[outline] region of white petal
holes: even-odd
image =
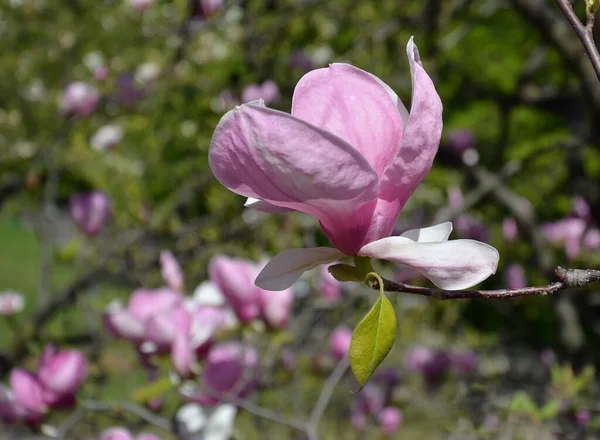
[[[255,284],[259,287],[266,290],[280,291],[291,287],[298,278],[306,271],[323,264],[330,263],[346,256],[338,249],[326,247],[316,247],[318,248],[296,249],[289,249],[282,252],[269,261],[256,278]]]
[[[405,237],[388,237],[365,245],[357,254],[361,256],[367,256],[389,260],[411,266],[417,269],[437,286],[443,289],[455,290],[468,288],[486,279],[496,271],[499,258],[498,250],[488,245],[474,240],[455,240],[438,243],[421,243],[415,242]]]
[[[443,242],[447,241],[453,229],[452,222],[446,222],[440,224],[424,228],[408,230],[399,235],[401,237],[405,237],[417,242],[423,243],[430,242]]]
[[[214,282],[209,281],[205,281],[200,284],[197,287],[194,291],[192,300],[195,305],[208,306],[219,306],[227,304],[225,298]]]
[[[204,429],[203,435],[204,440],[227,440],[230,438],[233,428],[237,412],[237,408],[233,405],[229,404],[222,404],[215,408]]]
[[[248,198],[244,205],[246,208],[250,208],[259,211],[267,213],[276,213],[289,212],[294,211],[291,209],[277,206],[259,199],[253,198]]]

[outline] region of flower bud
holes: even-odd
[[[523,288],[527,286],[527,282],[525,274],[523,267],[520,264],[514,263],[508,266],[505,271],[504,276],[506,284],[509,289],[516,289]]]
[[[475,137],[472,131],[464,129],[460,129],[451,132],[448,136],[448,146],[452,149],[457,153],[461,155],[467,150],[473,147],[475,143]]]
[[[331,334],[329,341],[331,355],[338,361],[345,357],[349,351],[352,337],[352,331],[346,327],[340,327]]]
[[[135,440],[131,434],[127,429],[118,427],[114,427],[106,430],[100,436],[99,440]]]
[[[272,80],[267,80],[261,85],[253,84],[246,87],[242,92],[242,102],[245,103],[262,99],[266,105],[272,104],[280,99],[280,93],[278,85]]]
[[[11,291],[7,291],[0,293],[0,315],[7,316],[13,315],[20,312],[24,310],[25,304],[25,300],[23,295],[19,293]]]
[[[342,282],[350,281],[361,282],[360,277],[357,269],[353,266],[348,265],[344,264],[334,264],[326,268],[328,271],[335,280]]]
[[[46,405],[43,396],[43,389],[41,384],[37,377],[32,373],[21,369],[15,369],[11,372],[10,379],[10,383],[15,402],[24,409],[35,414],[43,414],[46,410]]]
[[[48,345],[44,351],[38,370],[38,376],[40,381],[44,387],[60,396],[74,396],[78,388],[85,378],[87,369],[87,362],[83,354],[75,350],[64,350],[56,352],[54,346]],[[54,404],[57,402],[50,402]]]
[[[264,321],[270,328],[281,329],[286,327],[291,315],[294,296],[294,290],[290,288],[282,291],[272,291],[260,290],[261,304],[261,314]]]
[[[237,396],[244,397],[258,385],[259,362],[258,353],[254,348],[234,342],[229,342],[216,345],[210,349],[206,359],[204,374],[205,389],[189,392],[184,390],[181,394],[202,405],[212,405],[218,402],[222,393],[235,392]]]
[[[403,415],[400,409],[393,407],[385,407],[379,414],[378,419],[380,424],[381,430],[384,434],[389,436],[394,435],[402,423],[403,419]]]
[[[518,228],[516,220],[512,217],[508,217],[503,220],[502,228],[503,236],[506,241],[510,242],[514,241],[517,237],[518,233]]]
[[[111,204],[107,195],[101,192],[92,192],[72,197],[70,203],[71,216],[81,231],[86,235],[92,237],[98,234],[111,215]]]
[[[227,301],[237,314],[238,318],[241,322],[248,322],[258,317],[261,312],[261,304],[262,300],[260,289],[254,285],[254,281],[258,272],[256,264],[246,260],[235,258],[231,258],[224,256],[217,256],[210,261],[208,270],[210,280],[216,284]]]
[[[184,286],[184,277],[180,266],[173,254],[169,251],[163,250],[160,255],[161,274],[164,281],[169,287],[171,289],[177,292],[182,291]]]
[[[591,419],[591,414],[589,410],[585,409],[580,409],[575,412],[574,415],[575,422],[580,426],[586,426],[590,423]]]

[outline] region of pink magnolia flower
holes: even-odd
[[[110,200],[106,194],[97,191],[84,194],[73,196],[70,201],[70,206],[71,216],[81,231],[89,237],[96,236],[110,217],[112,213]]]
[[[504,275],[505,281],[508,288],[513,289],[517,289],[522,288],[527,286],[527,281],[523,267],[517,263],[511,263],[506,269]]]
[[[63,93],[61,106],[64,111],[71,114],[75,114],[81,116],[88,116],[94,112],[100,100],[100,95],[97,89],[86,83],[78,81],[69,84],[65,89]]]
[[[25,304],[25,300],[23,295],[19,293],[11,291],[0,292],[0,315],[9,316],[20,312],[24,310]]]
[[[184,276],[180,266],[177,260],[171,252],[166,250],[163,250],[160,255],[161,274],[163,279],[170,289],[178,292],[183,290],[184,284]]]
[[[15,369],[11,372],[10,379],[10,384],[14,398],[14,402],[19,406],[25,410],[24,413],[29,413],[32,415],[43,415],[47,408],[44,398],[44,392],[43,387],[39,380],[33,373],[19,369]]]
[[[263,100],[265,104],[270,104],[278,101],[280,97],[280,93],[278,85],[272,80],[267,80],[260,85],[254,84],[247,86],[242,92],[242,102],[250,102],[259,100]]]
[[[142,343],[145,337],[146,327],[147,323],[152,316],[166,312],[173,309],[182,303],[183,299],[181,295],[168,289],[159,289],[155,290],[147,289],[138,289],[131,295],[127,308],[118,302],[113,302],[107,309],[104,315],[104,321],[107,328],[114,336],[130,340],[136,343]]]
[[[352,336],[352,332],[349,328],[345,327],[340,327],[331,334],[329,340],[330,350],[332,355],[336,360],[340,360],[344,358],[349,351]]]
[[[258,383],[259,360],[257,351],[252,347],[235,342],[229,342],[216,345],[210,349],[206,361],[203,377],[205,388],[199,389],[182,389],[182,394],[189,399],[202,405],[212,405],[218,403],[222,393],[234,392],[238,397],[244,397],[257,387]]]
[[[65,350],[57,351],[53,345],[49,344],[45,349],[40,360],[37,373],[40,382],[44,389],[44,399],[50,405],[56,406],[73,403],[75,395],[79,387],[85,378],[87,370],[87,361],[83,354],[75,350]]]
[[[413,83],[412,107],[410,114],[393,91],[377,77],[350,65],[336,64],[309,72],[298,83],[294,92],[291,115],[265,107],[262,101],[251,102],[226,113],[216,128],[209,151],[209,164],[216,178],[229,189],[248,198],[250,206],[269,211],[296,210],[315,216],[334,247],[285,250],[270,261],[256,279],[256,284],[267,291],[288,289],[304,271],[349,256],[375,257],[413,266],[438,286],[447,289],[462,289],[477,284],[495,272],[499,253],[488,245],[471,240],[447,241],[453,226],[447,223],[390,237],[399,212],[430,169],[439,145],[442,127],[442,104],[431,80],[421,65],[417,49],[411,38],[407,48]]]
[[[581,218],[573,217],[568,217],[552,223],[542,224],[542,233],[546,239],[552,243],[563,244],[567,257],[571,259],[577,258],[581,250],[582,246],[590,250],[596,250],[600,248],[600,230],[594,227],[588,227],[587,222]]]
[[[395,407],[386,407],[379,413],[378,418],[380,424],[381,430],[384,434],[389,436],[394,435],[402,423],[403,419],[403,415],[400,409]]]
[[[223,256],[216,256],[210,261],[208,270],[210,280],[217,285],[219,289],[237,315],[238,319],[242,322],[248,322],[261,316],[269,326],[276,328],[283,328],[287,324],[291,311],[294,294],[292,289],[288,288],[276,293],[264,290],[253,283],[260,270],[261,265],[248,260]]]
[[[15,394],[12,389],[2,385],[0,385],[0,420],[7,424],[18,423],[22,423],[34,425],[38,425],[42,420],[44,416],[44,411],[28,409],[20,404],[16,399]],[[19,378],[15,379],[20,382],[23,378]],[[30,376],[24,380],[31,380]]]

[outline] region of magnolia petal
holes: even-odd
[[[457,240],[435,243],[431,242],[419,243],[405,237],[389,237],[368,244],[359,251],[359,255],[388,260],[414,267],[437,286],[443,289],[455,290],[468,288],[486,279],[496,271],[499,258],[498,250],[484,243],[472,240]]]
[[[240,106],[224,115],[214,133],[209,152],[209,165],[216,178],[225,186],[234,192],[249,197],[260,199],[275,205],[308,213],[319,219],[332,232],[344,224],[350,224],[355,231],[355,240],[348,247],[356,248],[367,228],[370,216],[362,210],[371,205],[371,213],[378,193],[378,177],[365,158],[349,144],[333,134],[311,125],[288,114],[253,103]]]
[[[292,106],[292,115],[337,135],[358,150],[369,162],[378,175],[382,176],[386,168],[394,159],[398,153],[404,129],[404,124],[398,108],[398,98],[394,99],[390,89],[380,79],[369,73],[348,64],[334,63],[327,68],[315,69],[303,76],[295,88]]]
[[[250,208],[259,211],[267,213],[278,213],[294,211],[291,209],[282,207],[271,204],[262,200],[257,199],[249,197],[244,205],[246,208]]]
[[[326,247],[316,247],[318,248],[298,249],[289,249],[280,253],[270,260],[260,273],[256,279],[255,284],[262,289],[276,291],[281,291],[291,287],[304,272],[320,265],[330,263],[346,256],[337,249]]]
[[[408,230],[399,235],[401,237],[405,237],[417,242],[423,243],[430,242],[443,242],[447,241],[453,229],[452,222],[445,222],[440,224],[424,228]]]
[[[407,46],[407,51],[413,83],[411,110],[400,148],[396,157],[386,170],[380,182],[380,189],[376,211],[377,221],[373,227],[377,230],[370,233],[371,237],[384,237],[391,233],[398,214],[410,196],[430,170],[440,142],[443,123],[442,118],[442,104],[439,96],[431,79],[421,65],[418,50],[411,37]]]

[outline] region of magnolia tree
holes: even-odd
[[[598,0],[575,4],[557,0],[558,9],[536,0],[514,0],[515,11],[505,11],[495,2],[387,2],[349,6],[344,2],[225,2],[217,0],[97,2],[82,0],[58,7],[45,2],[12,2],[0,11],[0,32],[7,57],[0,68],[11,69],[0,110],[0,147],[9,146],[0,181],[0,232],[10,252],[0,273],[0,355],[0,419],[7,437],[118,440],[268,438],[489,438],[552,438],[556,435],[584,436],[600,426],[594,363],[600,356],[591,347],[598,332],[595,296],[573,293],[600,281],[599,171],[600,57],[592,35]],[[450,298],[482,301],[436,303]]]

